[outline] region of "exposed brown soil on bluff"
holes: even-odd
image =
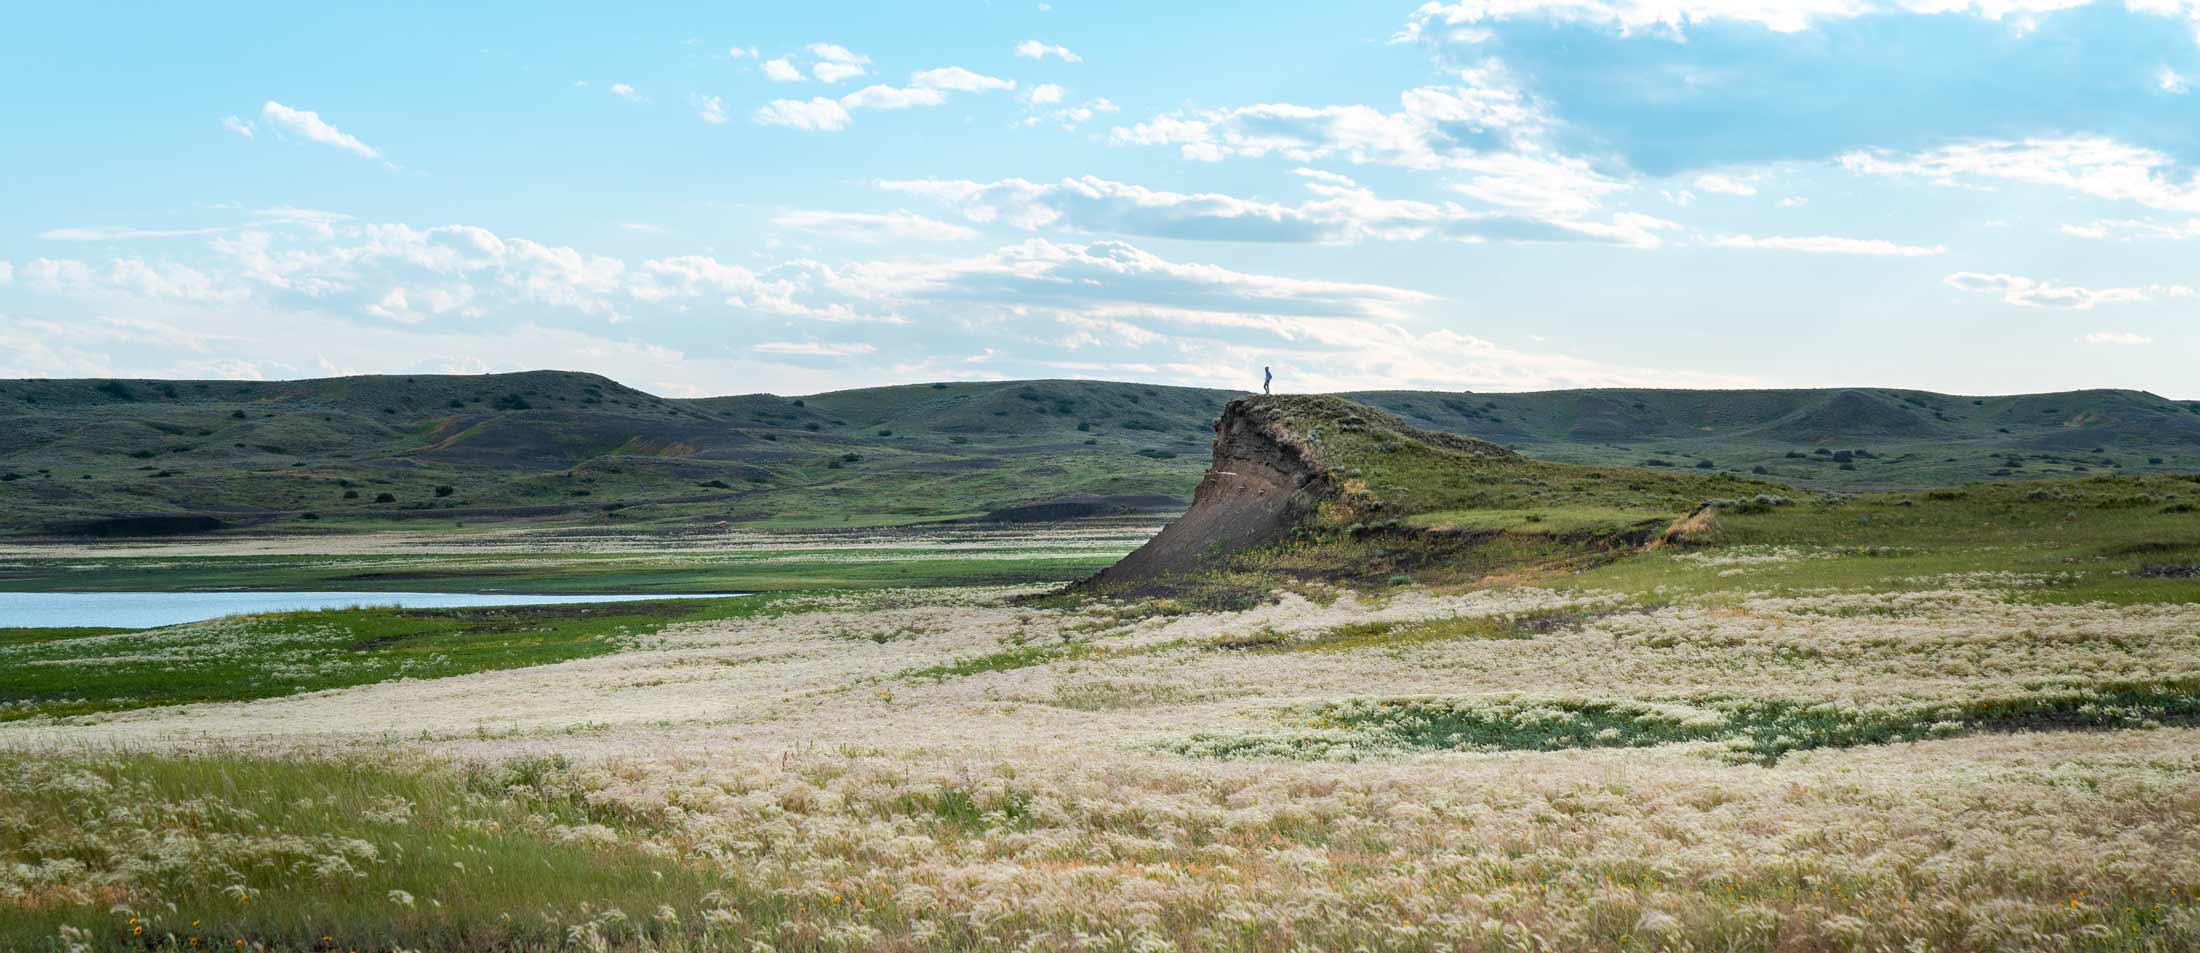
[[[1373,424],[1443,450],[1478,456],[1514,456],[1511,452],[1490,443],[1453,434],[1414,430],[1387,413],[1329,396],[1245,396],[1230,400],[1216,422],[1212,464],[1198,485],[1190,508],[1149,542],[1094,578],[1090,584],[1105,589],[1130,587],[1209,566],[1231,554],[1278,541],[1290,533],[1322,501],[1343,492],[1343,478],[1315,440],[1291,426],[1291,421],[1324,420],[1347,426]]]

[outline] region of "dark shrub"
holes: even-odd
[[[521,395],[517,393],[509,393],[497,398],[492,405],[497,410],[521,410],[530,409],[532,405]]]
[[[455,493],[455,488],[449,485],[439,485],[434,488],[434,495],[439,498],[448,497]]]
[[[243,410],[239,409],[232,412],[230,415],[231,419],[242,420],[247,419],[247,415]]]
[[[358,499],[360,495],[357,490],[346,490],[342,495],[342,499],[349,500]]]
[[[384,504],[396,502],[396,498],[393,494],[384,492],[377,495],[374,502]]]

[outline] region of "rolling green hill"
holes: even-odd
[[[380,376],[285,382],[44,380],[0,381],[0,532],[127,533],[237,524],[295,531],[553,522],[656,525],[847,526],[995,516],[1051,517],[1181,508],[1206,465],[1212,424],[1230,391],[1086,381],[943,383],[843,391],[797,398],[755,395],[686,400],[659,398],[591,374],[546,371],[486,376]],[[1702,469],[1832,490],[1905,488],[1997,479],[2200,470],[2200,405],[2125,390],[1978,398],[1878,389],[1760,391],[1595,390],[1517,394],[1373,392],[1345,396],[1396,414],[1413,427],[1473,435],[1534,457],[1572,463]]]

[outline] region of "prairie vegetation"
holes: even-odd
[[[683,607],[691,616],[584,632],[539,619],[479,643],[457,617],[406,634],[427,655],[502,659],[425,678],[386,668],[338,687],[302,681],[281,692],[138,700],[81,713],[41,709],[0,728],[0,948],[37,950],[205,949],[740,950],[744,949],[2163,951],[2200,947],[2200,581],[2200,482],[2172,476],[2098,478],[1854,496],[1763,487],[1714,473],[1547,468],[1493,458],[1482,470],[1444,471],[1405,447],[1338,453],[1382,510],[1324,510],[1306,534],[1245,553],[1178,599],[1086,599],[1037,585],[862,589]],[[94,647],[190,638],[172,630],[133,634],[52,632],[0,644],[64,667],[110,665]],[[294,675],[352,659],[340,641],[278,641],[268,663]],[[1471,560],[1390,573],[1425,535]],[[148,660],[132,679],[190,681],[188,659]],[[267,633],[310,633],[301,620],[268,619]]]

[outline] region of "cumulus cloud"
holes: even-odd
[[[1016,82],[980,74],[963,68],[952,66],[920,71],[912,75],[912,84],[919,88],[962,92],[979,92],[1016,89]]]
[[[850,111],[863,109],[896,110],[939,106],[945,103],[950,92],[981,92],[1016,88],[1015,82],[983,75],[957,66],[919,71],[912,75],[911,86],[900,87],[884,84],[874,84],[834,99],[815,97],[808,101],[781,99],[756,110],[752,119],[761,124],[782,126],[810,131],[840,131],[853,123]]]
[[[1314,107],[1278,102],[1165,116],[1111,130],[1109,141],[1118,146],[1175,146],[1184,158],[1200,161],[1277,156],[1300,163],[1336,158],[1358,164],[1381,164],[1428,170],[1448,169],[1500,146],[1521,144],[1548,123],[1543,113],[1520,92],[1498,64],[1487,63],[1459,74],[1463,85],[1418,87],[1401,93],[1399,110],[1386,111],[1362,104]]]
[[[1025,94],[1024,101],[1031,105],[1038,106],[1053,105],[1062,102],[1066,92],[1064,88],[1058,84],[1046,83],[1034,87]]]
[[[1841,165],[1859,175],[1915,177],[1943,185],[1975,185],[2005,182],[2052,187],[2103,199],[2126,201],[2167,211],[2200,211],[2200,175],[2177,175],[2178,163],[2164,153],[2102,137],[2070,137],[1972,141],[1907,155],[1873,151],[1851,152],[1840,157]]]
[[[1884,14],[1968,14],[1991,20],[2019,20],[2086,5],[2095,0],[1461,0],[1425,3],[1413,14],[1397,41],[1414,40],[1433,33],[1454,32],[1506,20],[1532,18],[1613,28],[1623,32],[1654,30],[1678,37],[1689,27],[1728,23],[1752,25],[1778,33],[1797,33],[1823,23]],[[2139,0],[2130,4],[2133,9],[2175,6],[2175,0]]]
[[[228,115],[223,118],[222,122],[223,128],[246,138],[256,138],[256,127],[250,122],[234,115]]]
[[[1047,44],[1037,40],[1026,40],[1016,45],[1014,52],[1017,57],[1035,60],[1043,60],[1049,56],[1053,56],[1065,62],[1074,63],[1082,61],[1081,57],[1063,46]]]
[[[333,147],[369,159],[381,159],[381,153],[357,138],[336,128],[323,120],[316,112],[296,109],[271,100],[262,105],[261,120],[272,127],[291,133],[312,142]]]
[[[1908,245],[1877,239],[1862,239],[1828,236],[1773,236],[1719,235],[1704,242],[1712,247],[1736,249],[1774,250],[1806,253],[1893,257],[1916,257],[1942,255],[1948,250],[1945,245]]]
[[[786,56],[763,62],[762,69],[767,79],[777,83],[794,83],[804,81],[804,76]]]
[[[728,120],[724,102],[720,97],[695,94],[690,97],[690,103],[699,119],[708,124],[717,125],[725,124]]]
[[[880,258],[833,263],[793,258],[751,267],[697,254],[627,260],[461,225],[367,224],[340,220],[272,223],[208,241],[205,260],[36,261],[0,271],[16,283],[171,327],[192,327],[195,339],[160,347],[203,349],[188,362],[234,375],[296,376],[317,371],[328,341],[344,341],[344,367],[363,371],[492,370],[534,366],[578,366],[675,393],[722,387],[725,380],[780,382],[786,367],[837,367],[865,377],[795,377],[820,390],[902,372],[867,362],[888,352],[901,364],[960,368],[975,333],[990,347],[985,373],[1040,372],[1070,349],[1081,367],[1140,367],[1184,382],[1215,383],[1228,369],[1290,359],[1314,369],[1296,380],[1305,387],[1419,386],[1451,389],[1660,383],[1705,386],[1746,382],[1740,378],[1636,369],[1506,346],[1426,323],[1437,298],[1406,287],[1278,275],[1164,257],[1125,242],[1029,240],[973,255]],[[802,333],[750,336],[763,342],[731,360],[686,354],[670,343],[617,337],[612,328],[685,329],[702,317],[739,329],[867,322],[857,341]],[[0,329],[16,373],[102,372],[111,359],[78,328],[56,337],[18,325]],[[824,228],[878,223],[842,217],[814,219]],[[1340,176],[1310,175],[1324,184],[1347,188]],[[271,322],[286,328],[278,340],[261,333]]]
[[[642,94],[634,87],[625,83],[614,83],[609,87],[609,91],[619,98],[632,103],[645,104],[651,101],[648,97]]]
[[[839,103],[850,109],[871,109],[892,110],[938,106],[946,102],[946,95],[936,89],[920,87],[895,87],[881,84],[864,88],[842,97]]]
[[[755,110],[751,117],[757,124],[779,126],[809,131],[838,131],[848,127],[853,119],[839,100],[815,97],[807,101],[784,99],[776,100]]]
[[[870,243],[890,240],[951,241],[975,237],[976,231],[968,227],[940,221],[910,212],[870,213],[797,210],[776,215],[771,221],[778,227],[846,240]]]
[[[865,75],[871,61],[869,57],[832,43],[812,43],[805,48],[816,59],[811,68],[811,75],[823,82],[835,83]]]
[[[2171,298],[2190,298],[2195,296],[2195,289],[2182,285],[2158,285],[2099,289],[2064,285],[2017,275],[1961,272],[1947,276],[1943,283],[1960,291],[1997,297],[2009,304],[2026,307],[2077,310],[2090,310],[2100,305],[2148,302]]]

